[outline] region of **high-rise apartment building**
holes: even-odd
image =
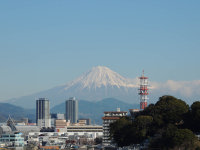
[[[129,112],[124,111],[120,111],[120,108],[117,108],[117,111],[108,111],[104,112],[104,117],[102,117],[103,123],[103,137],[102,142],[104,145],[108,145],[111,144],[112,139],[110,137],[110,123],[112,123],[121,118],[122,117],[127,116],[127,113]]]
[[[36,121],[38,126],[43,127],[51,127],[51,122],[50,113],[50,109],[49,100],[46,98],[38,98],[40,99],[36,100]]]
[[[77,123],[78,119],[78,101],[74,98],[76,97],[70,97],[72,98],[68,98],[70,99],[66,101],[66,120],[70,120],[70,123]]]

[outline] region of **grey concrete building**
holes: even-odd
[[[40,99],[36,100],[36,121],[38,126],[43,127],[51,127],[51,123],[50,112],[50,107],[49,100],[46,98],[38,98]]]
[[[74,98],[76,97],[70,97],[72,98],[68,98],[70,99],[66,101],[66,120],[70,120],[70,123],[77,123],[78,119],[78,101]]]

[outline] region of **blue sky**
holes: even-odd
[[[106,66],[126,77],[133,78],[141,75],[143,68],[152,81],[164,82],[168,80],[184,81],[199,80],[200,74],[199,63],[200,65],[200,0],[187,1],[185,0],[163,1],[138,1],[130,0],[124,1],[120,0],[82,1],[46,0],[40,1],[8,1],[0,1],[0,72],[1,76],[0,83],[0,100],[3,100],[29,94],[54,87],[55,86],[69,82],[95,66],[101,65]]]

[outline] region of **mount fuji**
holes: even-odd
[[[45,97],[49,99],[51,107],[63,103],[67,98],[75,96],[79,100],[86,100],[92,102],[96,102],[103,99],[108,98],[114,98],[130,104],[139,104],[139,98],[138,94],[139,80],[138,78],[133,79],[129,79],[122,76],[108,68],[103,66],[98,66],[93,68],[89,71],[85,73],[78,78],[66,84],[52,88],[48,90],[43,91],[30,95],[4,101],[6,102],[20,106],[26,108],[35,108],[35,100],[41,97]],[[188,81],[177,81],[169,80],[163,83],[154,82],[150,82],[150,90],[149,103],[153,103],[157,101],[160,96],[165,95],[171,95],[175,96],[184,100],[191,105],[192,102],[200,99],[200,80]]]
[[[37,93],[31,95],[25,96],[18,98],[12,99],[5,101],[19,106],[21,106],[27,108],[34,108],[35,106],[35,101],[37,98],[44,97],[48,98],[50,101],[51,107],[52,107],[59,104],[63,102],[70,97],[74,96],[78,99],[80,99],[90,101],[97,101],[101,100],[105,98],[110,98],[110,97],[119,99],[125,102],[131,103],[134,104],[139,102],[139,98],[137,95],[138,82],[137,79],[128,79],[122,76],[106,67],[102,66],[96,66],[98,67],[94,67],[89,71],[85,73],[78,78],[66,84],[52,88],[52,89],[47,90]]]

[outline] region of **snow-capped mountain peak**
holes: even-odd
[[[96,66],[98,67],[94,67],[89,71],[85,73],[77,79],[73,81],[64,88],[67,89],[72,86],[79,85],[78,87],[85,88],[99,88],[103,86],[105,87],[110,86],[115,86],[119,88],[122,87],[137,87],[137,83],[136,85],[132,79],[132,83],[130,80],[131,79],[127,79],[123,77],[117,73],[106,67],[102,66]]]
[[[122,76],[106,67],[102,66],[97,66],[92,69],[73,81],[66,84],[62,85],[43,91],[30,95],[6,101],[20,106],[26,107],[30,107],[35,106],[35,98],[46,97],[51,100],[51,106],[55,106],[57,104],[61,103],[70,97],[74,96],[79,99],[91,101],[97,101],[102,99],[111,97],[119,99],[125,102],[139,104],[139,98],[138,94],[139,80],[138,78],[132,79],[128,79]],[[165,95],[171,95],[180,97],[188,98],[188,102],[190,103],[195,100],[199,100],[200,80],[190,81],[177,81],[169,80],[163,83],[154,82],[150,82],[151,87],[150,88],[149,103],[155,102],[160,96]]]

